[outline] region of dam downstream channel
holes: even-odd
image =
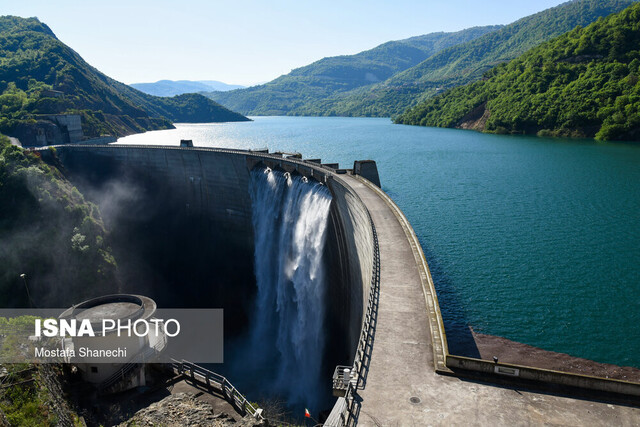
[[[640,272],[639,230],[640,216],[640,150],[637,145],[620,143],[599,144],[591,140],[570,140],[477,134],[473,132],[392,125],[387,119],[257,117],[254,123],[198,125],[179,125],[177,130],[152,132],[120,139],[120,143],[177,145],[180,138],[193,139],[195,145],[255,149],[268,147],[272,150],[296,151],[344,166],[365,154],[378,162],[383,189],[390,194],[407,216],[420,239],[436,285],[451,346],[457,335],[464,347],[469,325],[479,332],[500,336],[550,350],[617,365],[640,366],[640,339],[636,326],[640,320],[637,300]]]

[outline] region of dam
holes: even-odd
[[[511,386],[491,386],[484,382],[493,375],[507,379],[546,374],[537,380],[573,385],[586,379],[577,377],[573,383],[560,373],[529,371],[525,368],[455,357],[449,354],[435,291],[420,245],[407,220],[391,199],[373,183],[378,179],[370,163],[355,163],[355,174],[313,161],[289,158],[282,155],[238,150],[139,146],[57,146],[57,156],[73,182],[95,183],[106,179],[145,183],[140,190],[159,203],[165,201],[171,205],[172,213],[183,215],[204,226],[208,238],[228,245],[228,251],[244,262],[252,260],[255,242],[251,190],[252,174],[269,170],[323,184],[332,196],[327,216],[325,253],[327,289],[324,296],[326,328],[336,336],[332,344],[345,358],[338,364],[352,367],[353,375],[330,415],[327,425],[467,424],[470,419],[480,424],[515,424],[543,422],[547,420],[563,424],[604,424],[613,419],[630,425],[640,417],[639,409],[628,406],[617,406],[552,394],[539,394]],[[594,381],[603,390],[633,395],[634,386],[623,381]],[[462,371],[483,372],[483,381],[464,381],[453,375]],[[227,298],[243,297],[231,290]],[[217,292],[212,297],[226,297]]]

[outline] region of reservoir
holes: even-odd
[[[481,134],[470,131],[392,125],[389,119],[349,118],[255,117],[253,122],[177,125],[177,129],[149,132],[119,139],[119,143],[162,145],[178,145],[181,139],[192,139],[196,146],[278,150],[302,153],[305,158],[316,158],[350,168],[354,159],[372,159],[377,161],[382,187],[402,209],[418,235],[434,279],[452,353],[463,352],[470,327],[477,332],[499,336],[549,350],[612,364],[640,367],[640,219],[640,143],[599,143],[592,140],[559,139]]]

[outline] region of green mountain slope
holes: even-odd
[[[370,50],[351,55],[325,58],[304,67],[299,68],[268,83],[248,88],[226,92],[214,92],[206,95],[232,109],[246,114],[261,115],[275,115],[298,114],[319,103],[330,96],[382,81],[399,72],[415,65],[437,52],[448,47],[471,40],[489,32],[497,30],[500,26],[490,26],[472,28],[452,33],[434,33],[398,41],[388,42]]]
[[[326,114],[357,116],[364,115],[391,116],[401,113],[407,108],[448,88],[468,83],[480,79],[484,72],[500,63],[513,59],[530,49],[542,43],[573,29],[578,25],[585,26],[604,16],[620,11],[632,4],[633,0],[574,0],[521,19],[500,29],[468,42],[454,46],[437,53],[415,66],[395,75],[382,83],[327,101],[324,107]]]
[[[413,108],[397,118],[396,123],[469,128],[494,132],[537,133],[544,135],[593,136],[600,139],[640,140],[640,4],[636,3],[623,11],[600,20],[585,28],[579,27],[526,53],[517,59],[497,67],[486,74],[487,79],[467,86],[458,87]]]
[[[30,152],[10,144],[7,137],[0,134],[0,267],[0,307],[27,307],[31,304],[21,274],[26,274],[30,296],[35,307],[48,307],[66,306],[88,297],[118,292],[117,267],[108,244],[108,238],[98,207],[84,198],[55,167],[45,164],[39,157],[38,153]]]
[[[153,129],[172,128],[171,121],[196,121],[200,122],[246,120],[243,116],[229,110],[204,97],[196,95],[185,97],[164,98],[148,95],[112,79],[90,66],[75,52],[57,39],[49,27],[34,18],[27,19],[3,15],[0,19],[0,131],[10,135],[20,125],[28,125],[39,114],[73,113],[82,114],[85,136],[96,136],[106,133],[118,136]]]

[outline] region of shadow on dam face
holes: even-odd
[[[284,170],[269,171],[263,163],[250,162],[242,155],[180,150],[111,148],[100,150],[59,150],[59,158],[68,177],[87,198],[100,206],[109,235],[109,243],[117,262],[121,292],[148,295],[164,308],[224,308],[225,364],[209,367],[226,375],[252,400],[281,398],[298,414],[305,405],[319,411],[332,407],[331,378],[334,366],[351,362],[361,326],[363,299],[361,270],[345,255],[351,250],[344,237],[352,234],[353,218],[338,211],[343,196],[331,200],[336,190],[295,173],[285,175]]]

